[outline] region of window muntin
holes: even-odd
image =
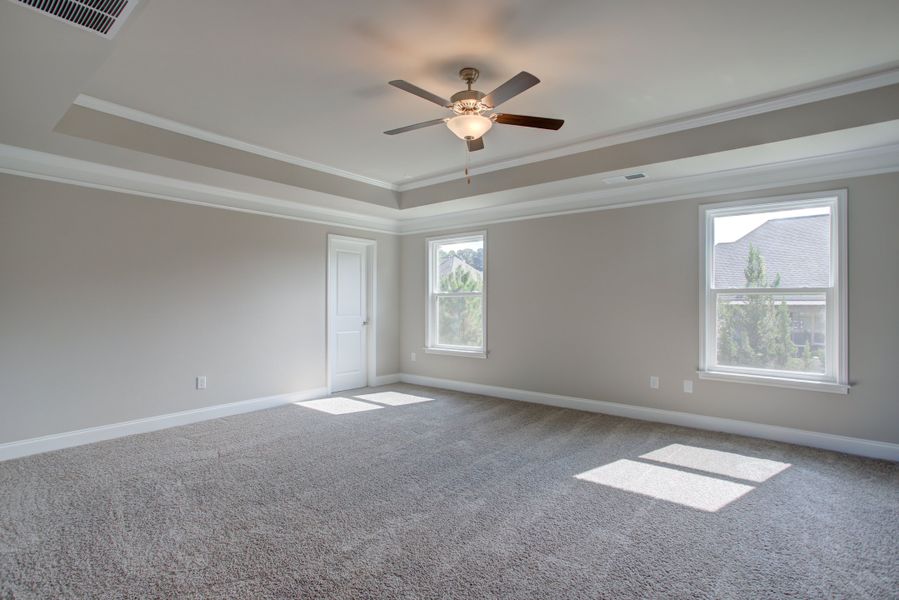
[[[484,232],[447,237],[428,239],[429,271],[427,341],[427,348],[471,354],[484,354],[486,346],[485,292],[486,257]]]
[[[845,192],[830,192],[820,194],[702,206],[704,290],[702,372],[731,374],[844,385],[847,377],[845,343],[845,256],[843,226]]]

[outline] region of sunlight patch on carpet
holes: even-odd
[[[575,475],[577,479],[608,486],[613,488],[679,504],[708,512],[715,512],[753,490],[752,486],[723,480],[716,478],[634,461],[624,459]]]
[[[385,391],[355,396],[355,397],[363,400],[391,406],[399,406],[432,401],[434,398],[431,398],[393,391]]]
[[[726,476],[761,483],[790,467],[790,464],[776,461],[681,444],[673,444],[640,456],[640,458],[682,467],[699,470]]]
[[[376,405],[345,397],[330,397],[321,399],[293,403],[298,406],[336,415],[367,411],[384,408],[382,406]]]

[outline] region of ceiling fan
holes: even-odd
[[[499,105],[525,91],[541,81],[529,72],[521,72],[488,94],[472,89],[472,85],[479,77],[479,70],[470,66],[459,70],[459,76],[467,85],[467,89],[456,93],[448,100],[403,80],[392,80],[389,84],[451,110],[454,114],[448,117],[440,118],[386,131],[385,134],[392,135],[444,123],[458,137],[466,142],[470,152],[484,149],[483,135],[496,123],[545,129],[558,130],[563,124],[564,120],[493,112]]]

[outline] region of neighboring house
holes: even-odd
[[[745,286],[745,271],[750,244],[759,250],[765,261],[769,282],[779,273],[781,277],[780,287],[829,287],[829,252],[822,252],[821,248],[829,248],[830,224],[829,214],[769,220],[734,242],[716,244],[714,260],[715,288],[736,288]]]
[[[482,280],[483,275],[482,272],[464,261],[453,255],[449,255],[441,259],[439,266],[439,276],[441,279],[454,272],[459,269],[466,271],[472,275],[478,280]]]
[[[765,262],[768,281],[772,282],[780,274],[780,287],[827,287],[829,283],[829,252],[822,252],[821,248],[829,248],[830,230],[829,214],[769,220],[734,242],[716,244],[714,250],[714,268],[715,286],[719,288],[737,288],[746,286],[745,269],[747,265],[750,244],[758,250]],[[790,311],[793,332],[791,338],[796,345],[802,347],[808,342],[813,349],[823,349],[825,338],[825,321],[822,309],[824,302],[796,296],[788,296],[787,301]]]

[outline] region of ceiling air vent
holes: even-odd
[[[112,38],[139,0],[10,0],[14,3],[24,5],[38,11],[94,32],[104,37]]]
[[[642,179],[647,177],[646,173],[640,172],[623,175],[620,175],[611,177],[604,179],[604,183],[610,184],[619,183],[636,180]]]

